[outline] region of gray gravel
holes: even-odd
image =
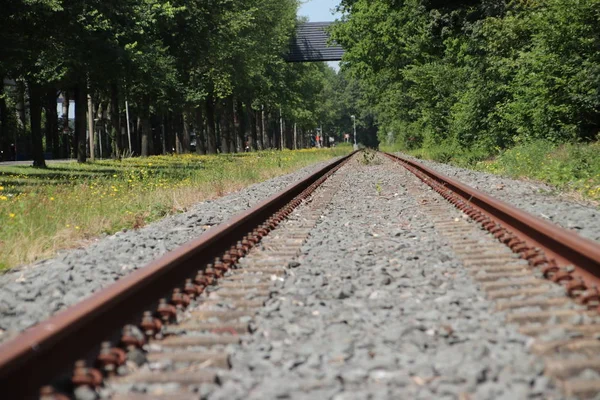
[[[169,217],[140,229],[123,232],[104,238],[85,248],[68,251],[51,260],[18,269],[0,276],[0,340],[5,340],[20,331],[75,303],[173,249],[184,243],[196,238],[211,226],[217,225],[224,221],[313,172],[331,161],[327,161],[304,168],[296,172],[257,184],[215,200],[200,203],[187,212]]]
[[[520,180],[516,180],[496,175],[461,168],[426,160],[416,160],[423,164],[436,170],[448,176],[453,177],[465,183],[544,219],[576,232],[582,236],[600,242],[600,209],[589,204],[580,203],[559,194],[554,187],[542,183]],[[406,158],[404,154],[399,154]]]
[[[542,374],[543,365],[526,351],[527,338],[505,323],[503,314],[491,312],[493,306],[476,287],[465,268],[459,265],[447,244],[437,235],[431,222],[405,188],[406,181],[415,177],[396,167],[356,163],[306,244],[300,262],[257,318],[258,330],[232,358],[233,370],[224,377],[224,384],[210,395],[210,399],[483,399],[561,398]]]

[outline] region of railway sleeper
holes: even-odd
[[[558,323],[577,323],[577,321],[585,319],[585,317],[591,318],[592,317],[597,316],[597,312],[583,309],[553,309],[551,310],[532,312],[517,312],[506,315],[506,321],[510,323],[517,323],[521,324],[530,323],[545,323],[549,322]],[[568,305],[577,306],[573,304],[566,303]]]

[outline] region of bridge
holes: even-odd
[[[284,55],[284,59],[288,62],[308,62],[331,61],[340,61],[344,53],[344,49],[335,43],[329,44],[330,36],[327,30],[332,23],[330,22],[311,22],[301,24],[297,27],[296,34],[292,39],[288,53]]]

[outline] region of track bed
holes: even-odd
[[[599,347],[598,301],[588,280],[577,287],[580,269],[564,267],[561,259],[554,270],[538,260],[553,260],[550,253],[527,254],[524,241],[497,239],[396,162],[380,153],[360,153],[314,184],[314,192],[303,192],[217,260],[203,267],[164,300],[144,314],[140,323],[126,326],[119,341],[104,344],[93,360],[81,361],[65,381],[54,381],[54,388],[44,388],[45,400],[61,399],[59,392],[78,399],[111,398],[120,400],[306,398],[353,399],[375,398],[464,399],[588,398],[597,394],[600,363],[595,356]],[[468,208],[474,219],[490,223]]]

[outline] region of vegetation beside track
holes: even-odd
[[[167,215],[185,211],[192,204],[222,195],[320,161],[347,154],[351,151],[351,146],[343,145],[330,149],[315,149],[292,151],[269,151],[209,156],[187,155],[124,159],[120,161],[105,160],[86,164],[69,163],[63,164],[52,164],[46,169],[18,166],[0,168],[0,270],[48,257],[60,249],[71,248],[104,233],[110,234],[123,229],[137,228]]]
[[[600,201],[600,142],[588,144],[564,144],[560,145],[544,140],[539,140],[516,146],[512,148],[501,152],[496,156],[488,157],[483,153],[472,150],[446,147],[442,146],[415,150],[408,153],[419,158],[427,159],[496,174],[516,178],[537,180],[552,185],[561,191],[569,192],[593,201]],[[386,151],[396,151],[399,150],[389,146]]]

